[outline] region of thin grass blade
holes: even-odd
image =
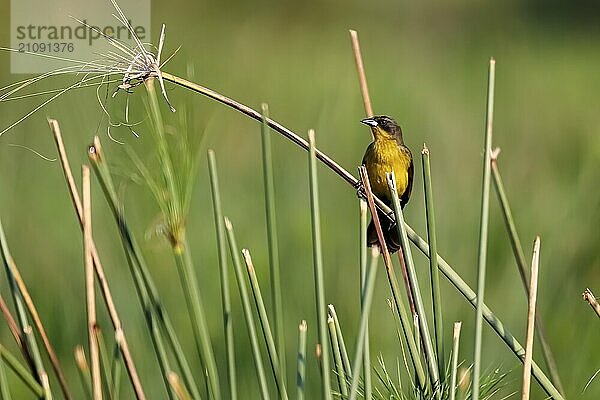
[[[367,268],[367,202],[363,199],[359,199],[359,205],[360,225],[359,229],[360,251],[360,268],[359,272],[361,277],[360,286],[361,310],[364,306],[364,298],[366,286]],[[365,329],[365,333],[363,363],[364,396],[365,400],[371,400],[372,396],[372,385],[371,366],[370,355],[369,332],[369,324],[367,319]],[[354,373],[358,373],[357,368]],[[352,376],[351,372],[349,375]]]
[[[352,370],[346,346],[343,334],[337,313],[334,306],[329,303],[328,308],[329,315],[333,318],[336,330],[336,334],[338,341],[341,356],[345,374],[348,376],[352,376]]]
[[[443,384],[445,364],[444,356],[445,356],[443,336],[443,318],[441,294],[439,283],[439,270],[435,258],[429,258],[432,296],[433,318],[435,334],[436,353],[438,364],[438,370],[440,373],[441,384]],[[425,206],[426,213],[428,241],[433,253],[437,253],[437,245],[432,183],[430,161],[430,152],[425,144],[422,151]]]
[[[479,246],[478,259],[476,317],[475,326],[473,378],[473,387],[472,400],[479,400],[481,364],[482,336],[483,328],[483,311],[485,284],[487,253],[487,244],[489,209],[490,173],[491,161],[491,150],[494,102],[495,64],[495,60],[491,58],[489,63],[488,80],[487,103],[484,150],[481,210],[481,215],[479,233]]]
[[[338,384],[339,389],[343,399],[348,395],[348,388],[346,380],[346,376],[342,360],[335,322],[333,317],[330,314],[327,320],[331,347],[332,345],[332,351],[334,358],[334,362]]]
[[[323,274],[323,269],[319,199],[317,170],[315,146],[315,134],[313,130],[309,130],[308,134],[309,140],[309,172],[310,194],[311,213],[313,252],[313,261],[317,314],[318,336],[319,343],[321,347],[322,361],[322,398],[327,400],[331,399],[330,366],[327,332],[326,309],[325,296],[324,292],[325,288]]]
[[[224,217],[226,231],[229,244],[230,252],[233,262],[235,275],[246,321],[253,354],[255,369],[259,383],[262,399],[266,400],[270,398],[263,365],[258,338],[251,308],[250,301],[242,269],[242,265],[232,224],[227,217]]]
[[[229,277],[227,259],[227,253],[224,223],[221,204],[220,193],[215,154],[213,150],[208,150],[208,162],[216,232],[220,276],[224,331],[230,399],[237,400],[237,378],[234,341],[234,337],[229,284]]]
[[[277,353],[280,358],[280,367],[282,375],[286,377],[285,338],[285,333],[284,329],[280,271],[278,238],[277,233],[277,225],[275,209],[275,200],[271,145],[271,132],[267,122],[269,111],[267,103],[262,103],[261,108],[263,118],[261,128],[262,160],[263,168],[265,203],[270,272],[271,296],[273,304],[273,318],[275,330],[275,338],[277,346]]]
[[[522,400],[529,400],[530,393],[531,371],[531,365],[533,358],[533,351],[535,323],[536,304],[537,296],[538,277],[540,250],[540,237],[537,236],[534,243],[533,256],[532,256],[529,293],[528,316],[526,343],[526,348],[523,372]]]
[[[287,400],[288,398],[285,381],[285,377],[282,373],[281,366],[278,355],[275,342],[267,314],[255,269],[248,249],[243,249],[242,251],[252,291],[259,317],[273,373],[278,390],[280,399]]]

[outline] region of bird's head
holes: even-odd
[[[403,141],[402,135],[402,131],[400,127],[395,120],[390,117],[386,116],[374,116],[361,120],[361,123],[368,125],[371,129],[375,138],[380,138],[395,139],[401,142]]]

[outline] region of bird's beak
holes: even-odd
[[[360,122],[371,127],[375,127],[378,125],[376,121],[372,118],[367,118],[360,121]]]

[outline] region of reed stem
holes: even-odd
[[[460,334],[462,322],[454,322],[453,341],[452,359],[451,374],[451,383],[449,387],[450,396],[450,400],[455,400],[456,392],[457,378],[458,356],[459,350]]]
[[[443,385],[445,365],[445,356],[443,334],[443,317],[441,296],[441,292],[439,284],[439,270],[434,257],[429,260],[432,297],[433,317],[435,333],[436,353],[438,364],[438,370],[440,373],[441,384]],[[437,253],[437,245],[432,183],[430,161],[430,151],[424,144],[422,152],[425,206],[426,213],[428,241],[433,253]]]
[[[223,324],[226,353],[230,398],[232,400],[237,400],[237,378],[235,352],[235,346],[231,306],[226,242],[219,185],[216,163],[215,153],[212,149],[208,151],[208,162],[210,179],[214,213],[217,242],[220,277],[223,315]]]
[[[243,248],[242,252],[246,266],[249,279],[262,330],[264,336],[269,357],[273,373],[278,390],[280,399],[284,400],[288,399],[287,391],[285,381],[285,377],[282,373],[281,366],[271,328],[264,303],[255,269],[249,251]]]
[[[328,304],[328,310],[329,314],[333,319],[336,330],[336,334],[340,350],[340,353],[344,369],[345,375],[350,377],[352,374],[352,370],[347,350],[340,323],[335,308],[332,304]]]
[[[346,376],[342,359],[339,342],[334,319],[330,314],[327,320],[331,347],[332,345],[332,351],[334,358],[334,362],[336,370],[336,375],[340,392],[343,398],[348,395],[348,389],[346,380]]]
[[[319,199],[317,170],[315,146],[315,134],[313,130],[309,130],[308,134],[309,140],[309,174],[311,215],[312,231],[314,275],[317,313],[318,337],[319,343],[321,347],[322,379],[322,391],[323,399],[327,400],[331,399],[330,366],[327,331],[326,308],[324,286],[321,234]]]
[[[364,299],[366,286],[367,270],[367,210],[368,206],[366,201],[362,197],[359,201],[360,226],[359,230],[360,252],[360,288],[361,312],[364,307]],[[371,364],[370,357],[369,330],[369,324],[367,319],[365,327],[365,332],[363,364],[364,396],[364,400],[371,400],[372,396]],[[355,373],[358,373],[358,366],[355,366]]]
[[[168,222],[168,233],[185,298],[196,343],[196,347],[201,359],[203,366],[207,373],[210,398],[214,400],[221,400],[218,372],[206,320],[204,308],[200,296],[200,292],[186,236],[183,205],[166,139],[164,126],[153,79],[147,79],[145,82],[148,94],[150,113],[154,125],[161,170],[169,197],[168,204],[168,215],[164,215]]]
[[[85,264],[85,277],[86,299],[88,322],[89,348],[92,383],[92,398],[95,400],[102,400],[102,393],[100,364],[98,342],[96,336],[96,319],[95,286],[92,253],[92,219],[91,204],[90,181],[90,173],[88,165],[82,165],[82,201],[84,218],[83,227]]]
[[[531,265],[531,276],[529,292],[528,317],[527,329],[526,346],[523,373],[522,400],[529,400],[530,393],[531,371],[531,365],[533,357],[533,348],[535,324],[535,320],[537,293],[539,264],[540,250],[540,238],[538,235],[535,240]]]
[[[351,38],[352,46],[356,65],[359,78],[360,87],[363,100],[364,107],[367,117],[374,116],[370,97],[367,83],[365,70],[362,58],[358,36],[357,31],[353,30],[349,30]]]
[[[263,365],[258,338],[252,313],[248,292],[244,278],[241,261],[239,256],[239,252],[233,229],[233,226],[227,217],[224,217],[225,226],[231,255],[233,262],[235,275],[243,308],[245,318],[254,359],[255,369],[259,383],[262,399],[267,400],[270,398]]]
[[[495,68],[495,60],[491,58],[489,64],[486,120],[485,133],[482,189],[481,212],[481,216],[479,234],[479,239],[477,292],[474,355],[472,390],[472,400],[479,400],[482,338],[483,326],[483,311],[485,284],[487,253],[487,244],[489,209],[490,173],[491,159],[491,149],[493,120],[494,98]]]
[[[268,105],[264,102],[261,106],[262,117],[261,132],[262,155],[265,201],[265,210],[267,226],[267,232],[270,272],[270,279],[271,297],[273,304],[273,318],[275,330],[275,337],[280,364],[280,369],[284,378],[286,375],[285,336],[281,287],[279,253],[279,249],[277,231],[277,224],[275,208],[275,198],[271,144],[271,134],[270,129],[266,120],[269,115]]]

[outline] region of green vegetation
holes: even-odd
[[[43,110],[61,123],[66,147],[59,165],[5,144],[20,143],[50,157],[55,151],[43,114],[35,114],[0,138],[0,229],[6,278],[1,280],[0,293],[13,299],[14,310],[1,301],[7,328],[0,335],[0,394],[5,398],[52,398],[89,396],[92,390],[88,365],[82,236],[78,225],[85,223],[76,185],[62,181],[65,153],[78,177],[81,163],[92,166],[93,240],[87,235],[88,264],[95,270],[103,393],[111,398],[236,398],[360,398],[367,392],[377,399],[447,399],[458,385],[457,399],[470,398],[473,388],[465,376],[482,368],[478,399],[498,399],[521,388],[522,367],[511,352],[523,360],[527,302],[527,263],[519,238],[543,237],[536,329],[542,340],[535,345],[531,399],[548,394],[559,400],[560,376],[567,398],[592,399],[600,394],[599,382],[590,379],[598,369],[598,345],[596,319],[580,296],[585,287],[598,284],[595,227],[600,201],[593,184],[600,179],[596,115],[585,107],[597,45],[580,39],[590,33],[570,26],[556,30],[552,16],[534,18],[517,5],[487,6],[494,19],[471,20],[467,1],[451,9],[379,4],[380,8],[399,7],[401,25],[388,13],[328,3],[317,13],[297,4],[234,6],[226,19],[214,4],[153,9],[169,27],[166,47],[184,46],[165,70],[166,95],[178,111],[171,113],[156,79],[149,79],[131,95],[98,96],[114,120],[138,121],[136,139],[127,128],[112,127],[109,134],[128,144],[123,146],[105,137],[106,121],[93,89],[72,90]],[[349,25],[360,32],[364,60],[376,112],[396,116],[414,153],[425,139],[432,153],[423,155],[423,181],[416,179],[412,200],[405,209],[386,209],[398,223],[410,287],[399,287],[390,256],[383,252],[388,282],[375,268],[382,268],[357,239],[364,238],[366,205],[356,210],[357,180],[344,170],[353,171],[370,137],[359,125],[361,100],[347,34]],[[492,53],[497,57],[495,142],[486,141],[486,184],[497,191],[499,203],[490,192],[487,256],[486,298],[480,303],[466,281],[475,283],[484,115],[485,59]],[[14,122],[41,101],[38,97],[0,101],[0,130]],[[256,122],[196,93],[227,103],[220,92],[253,106],[269,100],[271,120],[264,105],[258,112],[240,104],[238,108]],[[467,303],[477,307],[481,320],[481,352],[473,358],[474,313]],[[69,77],[37,84],[35,91],[73,84]],[[455,320],[463,321],[460,345],[448,335]],[[405,290],[412,294],[419,317],[410,316]],[[0,87],[15,82],[1,63]],[[292,136],[314,127],[320,148],[316,150],[313,130],[306,139]],[[30,291],[18,283],[15,260]],[[204,160],[205,144],[211,147],[208,174]],[[521,19],[509,33],[503,28],[518,15]],[[85,346],[72,361],[73,348],[82,342]],[[562,68],[556,59],[569,59],[569,69]],[[58,382],[62,369],[69,389]],[[503,147],[501,160],[491,145]],[[211,94],[198,83],[219,91]]]

